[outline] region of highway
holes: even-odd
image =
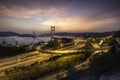
[[[29,57],[21,59],[19,59],[12,61],[7,62],[3,64],[0,64],[0,72],[3,72],[5,70],[11,69],[11,68],[19,66],[26,66],[31,64],[37,61],[39,61],[39,62],[50,58],[51,57],[58,55],[59,54],[54,55],[42,53],[43,54],[36,55]]]
[[[3,72],[4,70],[10,69],[16,66],[17,67],[17,66],[26,66],[29,65],[35,62],[38,61],[40,62],[40,61],[42,61],[50,58],[50,57],[56,56],[60,54],[51,55],[51,54],[45,54],[46,53],[38,54],[38,55],[34,55],[35,56],[27,57],[27,58],[20,59],[19,57],[17,60],[14,60],[14,61],[9,61],[10,62],[2,63],[2,64],[0,64],[0,72]],[[56,53],[61,53],[62,52],[62,53],[68,53],[68,52],[71,52],[72,53],[72,52],[75,52],[76,50],[56,51]],[[96,50],[100,50],[100,49],[96,49]],[[77,50],[78,51],[78,50]],[[55,53],[55,52],[54,52]]]
[[[14,56],[2,59],[0,59],[0,65],[5,63],[8,62],[17,60],[19,58],[26,58],[24,57],[35,55],[40,53],[37,51],[31,51],[33,52],[29,52],[27,53],[21,54]]]
[[[54,50],[50,49],[44,50],[40,50],[40,52],[53,53],[60,53],[58,54],[63,53],[71,53],[75,52],[88,51],[94,51],[107,49],[111,47],[111,46],[104,47],[100,47],[97,43],[90,43],[93,45],[94,49],[85,49],[87,50],[79,49],[83,47],[84,47],[86,42],[78,42],[78,43],[73,45],[67,46],[63,46],[62,48]],[[68,45],[74,43],[72,42],[70,43],[69,43],[63,45]]]
[[[36,79],[39,80],[48,80],[48,79],[52,80],[56,80],[57,76],[66,77],[67,75],[68,70],[66,70],[55,74],[49,75],[42,78]],[[76,69],[78,70],[83,66],[89,63],[87,62],[89,61],[86,61],[82,63],[75,66]],[[87,65],[86,69],[88,67]]]
[[[60,54],[56,54],[53,56],[60,55],[62,53],[71,53],[75,52],[88,51],[94,51],[106,49],[112,47],[110,46],[99,48],[92,49],[82,50],[77,50],[75,49],[82,47],[80,46],[84,46],[84,44],[82,43],[78,43],[78,44],[62,48],[63,49],[51,50],[46,50],[42,51],[44,50],[36,51],[35,51],[19,55],[8,58],[7,58],[0,60],[0,72],[1,72],[8,69],[12,68],[16,66],[22,66],[29,65],[37,61],[41,61],[47,59],[48,59],[54,55],[48,54],[44,54],[47,53],[58,53]]]
[[[81,49],[77,50],[73,50],[70,48],[71,49],[61,50],[44,50],[42,51],[41,49],[41,52],[52,53],[57,53],[55,54],[59,53],[60,54],[65,53],[69,53],[82,52],[82,51],[85,52],[92,51],[103,50],[108,49],[112,46],[109,46],[100,48],[88,49],[85,50]],[[74,48],[74,47],[73,46],[73,48]]]

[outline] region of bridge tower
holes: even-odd
[[[32,36],[34,39],[35,37],[36,39],[37,35],[35,31],[33,31]]]
[[[51,37],[55,36],[55,26],[51,26]]]
[[[53,36],[55,36],[55,26],[51,26],[51,41],[55,41],[54,40]]]

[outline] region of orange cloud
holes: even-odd
[[[90,30],[101,26],[101,27],[105,27],[105,25],[109,25],[112,24],[117,23],[120,21],[115,18],[111,18],[96,20],[92,21],[88,19],[88,21],[86,18],[79,16],[81,15],[75,15],[77,16],[73,16],[69,17],[68,16],[60,17],[55,17],[54,19],[48,20],[45,21],[41,23],[41,24],[49,26],[54,25],[57,27],[57,31],[62,32],[81,32],[79,31],[84,32],[88,31],[89,33]]]

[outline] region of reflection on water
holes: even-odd
[[[1,44],[3,40],[4,41],[8,43],[9,44],[15,44],[15,40],[16,42],[17,40],[18,44],[31,44],[34,40],[35,42],[42,41],[46,41],[44,42],[50,41],[51,38],[49,37],[37,37],[36,41],[34,38],[30,37],[19,37],[15,36],[11,36],[9,37],[0,37],[0,42]]]

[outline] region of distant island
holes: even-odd
[[[73,37],[71,36],[76,37],[101,37],[110,36],[117,32],[120,32],[120,31],[111,31],[109,32],[100,32],[102,33],[94,32],[90,32],[76,33],[69,33],[65,32],[55,33],[56,36],[69,36]],[[13,36],[26,37],[32,37],[35,35],[31,34],[22,34],[15,32],[7,31],[3,31],[5,32],[0,32],[0,37],[6,37]],[[46,36],[44,37],[49,36],[52,34],[41,34],[37,36],[42,37]]]
[[[3,31],[5,32],[0,32],[0,37],[5,37],[14,36],[27,37],[32,37],[34,35],[30,34],[22,34],[15,32],[7,31]]]

